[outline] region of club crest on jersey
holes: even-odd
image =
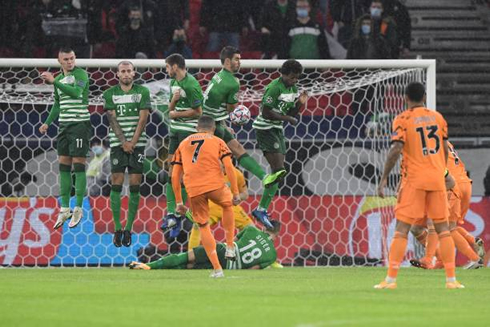
[[[140,98],[138,94],[133,94],[131,99],[133,103],[139,102]]]
[[[271,96],[267,96],[269,97],[266,97],[265,102],[267,104],[272,104],[273,102],[273,98]]]

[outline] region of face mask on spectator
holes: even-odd
[[[366,35],[370,34],[371,30],[371,26],[369,25],[362,25],[361,29],[363,34]]]
[[[140,18],[130,18],[131,23],[134,24],[135,24],[140,22]]]
[[[102,153],[103,155],[104,150],[102,146],[93,146],[92,149],[93,153],[97,156],[101,155]]]
[[[173,42],[179,45],[182,44],[184,44],[186,40],[184,36],[178,36],[173,38]]]
[[[309,14],[308,9],[300,8],[298,8],[296,9],[297,15],[300,18],[305,18],[309,16]]]
[[[370,12],[372,17],[375,18],[380,18],[382,13],[382,9],[378,8],[370,8]]]

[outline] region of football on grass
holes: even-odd
[[[250,120],[251,116],[250,111],[246,106],[242,105],[238,105],[234,110],[234,111],[230,113],[230,119],[233,124],[240,125],[245,125]]]

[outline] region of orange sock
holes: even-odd
[[[219,262],[216,250],[216,242],[213,235],[212,235],[209,224],[208,224],[203,227],[200,227],[201,237],[201,241],[207,255],[215,270],[220,269],[222,268]]]
[[[424,246],[426,246],[428,233],[427,230],[424,230],[423,232],[416,236],[415,237],[420,244]]]
[[[472,248],[468,243],[464,237],[458,232],[457,228],[453,228],[455,229],[451,230],[451,235],[455,244],[457,250],[459,251],[468,258],[472,261],[477,261],[480,259],[478,255]]]
[[[231,206],[229,207],[224,207],[223,210],[223,215],[222,219],[224,230],[225,228],[225,233],[226,243],[228,247],[233,247],[235,228],[235,223],[233,210]]]
[[[455,247],[453,239],[449,231],[444,231],[439,234],[440,248],[442,261],[443,261],[446,273],[446,279],[455,279]]]
[[[425,258],[431,262],[432,262],[434,256],[435,256],[438,246],[439,242],[439,238],[434,228],[429,226],[429,230],[427,240]]]
[[[467,241],[470,245],[471,246],[473,246],[475,243],[475,239],[467,230],[460,226],[459,227],[458,225],[457,230]]]
[[[407,244],[407,236],[396,231],[392,241],[389,254],[389,263],[388,272],[387,276],[390,278],[395,279],[398,273],[400,265],[405,255],[406,248]]]

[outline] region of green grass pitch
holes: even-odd
[[[180,326],[293,326],[310,327],[333,326],[469,326],[482,326],[490,324],[488,313],[490,306],[490,270],[484,269],[469,271],[458,270],[458,278],[467,288],[463,290],[445,290],[444,271],[425,271],[412,268],[402,269],[398,279],[398,290],[374,290],[373,285],[382,280],[386,270],[382,268],[302,268],[268,269],[261,271],[226,271],[224,279],[212,280],[208,277],[209,271],[185,270],[131,271],[126,268],[73,268],[25,269],[0,269],[0,326]]]

